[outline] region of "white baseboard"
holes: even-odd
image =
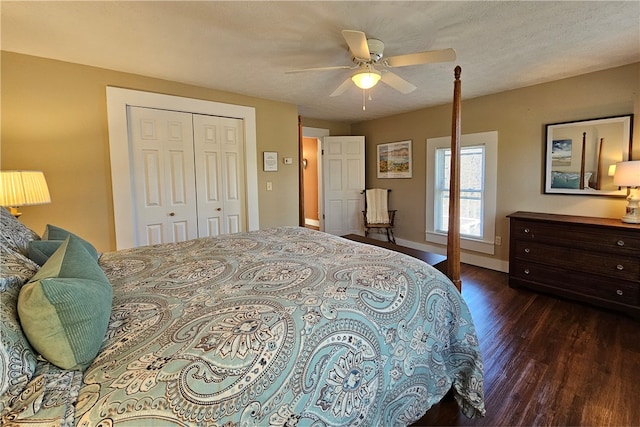
[[[305,225],[308,225],[318,227],[320,226],[320,224],[319,220],[312,219],[306,218],[305,219]]]

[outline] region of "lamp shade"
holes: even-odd
[[[368,68],[363,71],[359,71],[352,75],[352,80],[359,88],[364,89],[368,89],[376,85],[381,78],[381,73],[373,68]]]
[[[616,163],[614,178],[614,185],[621,186],[633,187],[640,186],[640,161],[625,161]]]
[[[50,203],[51,199],[46,181],[43,172],[39,171],[0,171],[0,206],[9,207],[15,207]]]

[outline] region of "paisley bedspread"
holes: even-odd
[[[422,262],[402,254],[295,226],[282,228],[138,248],[103,254],[99,262],[113,285],[114,295],[110,324],[101,351],[82,376],[38,362],[39,372],[24,401],[23,413],[13,421],[20,426],[59,414],[58,425],[101,426],[387,426],[412,424],[452,388],[463,413],[471,418],[484,415],[482,362],[471,316],[459,293],[444,275]]]

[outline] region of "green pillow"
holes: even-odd
[[[28,251],[28,255],[31,260],[42,266],[49,258],[62,244],[64,240],[33,240],[29,242]],[[90,243],[74,235],[91,255],[96,261],[99,258],[98,253],[94,246]]]
[[[106,332],[110,316],[112,301],[112,287],[93,256],[86,250],[80,239],[70,234],[60,246],[27,284],[22,287],[18,301],[18,312],[21,324],[27,338],[34,349],[50,362],[63,369],[82,370],[88,366],[98,353]]]
[[[42,236],[42,240],[65,240],[69,235],[74,234],[60,227],[55,226],[50,224],[47,224],[44,232]],[[74,236],[79,237],[75,233]]]

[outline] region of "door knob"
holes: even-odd
[[[220,211],[223,209],[220,208],[216,208],[216,211]]]
[[[174,212],[170,212],[169,215],[169,216],[173,216],[171,217],[175,216],[175,213]]]

